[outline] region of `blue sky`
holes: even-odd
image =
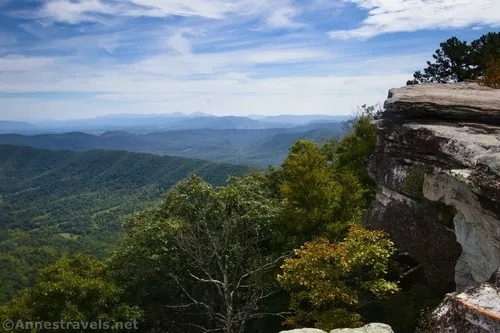
[[[489,31],[498,31],[500,26],[500,0],[181,0],[0,0],[0,119],[20,120],[81,118],[114,113],[138,113],[203,112],[222,115],[270,114],[349,114],[357,105],[383,102],[389,88],[403,85],[414,70],[421,69],[441,42],[452,36],[470,41]]]

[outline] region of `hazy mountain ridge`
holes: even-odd
[[[286,128],[306,124],[312,122],[335,122],[345,120],[348,116],[310,115],[289,115],[267,116],[254,115],[246,117],[242,116],[215,116],[200,112],[191,114],[179,113],[139,115],[129,114],[106,115],[93,118],[66,120],[38,120],[31,123],[14,121],[0,121],[0,133],[40,134],[49,133],[82,132],[97,134],[112,131],[127,131],[138,134],[150,133],[159,131],[197,129],[251,129]]]
[[[322,114],[302,115],[284,114],[273,116],[268,116],[253,114],[248,116],[249,118],[258,120],[262,122],[271,122],[293,124],[297,125],[304,124],[314,122],[336,122],[348,120],[351,117],[347,115],[328,115]]]
[[[0,120],[0,133],[14,133],[18,132],[23,133],[29,133],[39,131],[39,127],[35,125],[28,122],[20,121],[4,121]]]
[[[41,149],[62,149],[76,151],[86,151],[95,149],[112,150],[121,150],[205,159],[213,161],[237,164],[248,164],[259,165],[278,164],[288,151],[289,146],[299,138],[310,139],[318,142],[333,136],[338,136],[342,134],[341,123],[317,123],[289,128],[251,129],[203,129],[160,132],[140,135],[122,131],[107,132],[100,135],[95,135],[78,132],[59,134],[45,134],[32,136],[15,134],[6,134],[0,135],[0,144],[5,144],[31,147]]]

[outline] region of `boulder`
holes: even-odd
[[[328,333],[324,331],[319,329],[311,328],[303,328],[301,329],[296,329],[284,331],[279,332],[281,333]]]
[[[487,282],[470,286],[459,292],[448,294],[440,305],[433,311],[430,324],[432,328],[430,333],[495,333],[500,332],[500,270],[497,270]]]
[[[379,323],[372,323],[360,328],[348,329],[335,329],[330,332],[331,333],[394,333],[394,332],[390,326],[385,324]]]
[[[377,323],[372,323],[360,328],[355,328],[335,329],[329,332],[332,333],[394,333],[391,327],[385,324]],[[318,329],[305,328],[301,329],[296,329],[287,331],[283,331],[279,333],[326,333],[326,332]]]

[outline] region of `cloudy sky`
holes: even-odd
[[[383,101],[389,88],[403,85],[414,70],[421,69],[441,42],[452,36],[470,41],[489,31],[498,31],[500,27],[500,0],[140,0],[0,0],[0,119],[23,120],[46,118],[61,119],[91,117],[104,114],[135,113],[205,112],[219,115],[274,114],[288,113],[297,114],[348,114],[358,105]]]

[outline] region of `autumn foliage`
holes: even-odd
[[[484,77],[482,78],[481,83],[485,85],[496,89],[500,89],[500,56],[494,57],[492,56],[490,60],[488,62]]]
[[[399,290],[396,283],[386,280],[391,256],[394,251],[394,245],[384,232],[367,230],[360,226],[352,226],[344,242],[332,243],[323,237],[307,243],[299,249],[295,250],[295,257],[286,260],[282,268],[283,272],[278,278],[281,285],[290,295],[290,309],[294,311],[294,315],[287,318],[285,325],[296,326],[313,326],[328,331],[335,328],[344,327],[362,327],[363,319],[359,312],[362,307],[375,300],[383,298]]]

